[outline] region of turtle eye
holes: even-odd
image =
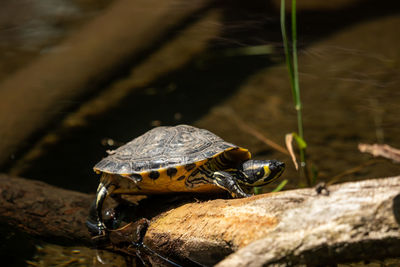
[[[259,168],[257,172],[255,174],[256,179],[260,179],[264,177],[265,175],[265,173],[264,168]]]
[[[268,166],[263,166],[259,168],[255,174],[256,175],[254,175],[257,180],[263,179],[269,176],[271,172]]]

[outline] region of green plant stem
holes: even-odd
[[[298,68],[297,47],[297,31],[296,10],[296,0],[292,0],[292,13],[291,11],[292,19],[291,17],[292,23],[292,57],[293,65],[292,63],[293,73],[293,89],[295,96],[296,111],[301,113],[301,107],[302,109],[300,97],[299,79]],[[299,135],[302,139],[303,137],[302,124],[300,128],[299,126]]]
[[[286,179],[284,180],[273,190],[270,192],[277,192],[281,191],[288,182],[288,180]]]
[[[297,46],[297,32],[296,9],[296,0],[292,0],[291,18],[292,34],[292,50],[290,55],[289,50],[289,44],[286,32],[285,17],[285,0],[281,0],[280,21],[285,54],[286,62],[290,78],[293,99],[295,104],[295,108],[297,113],[298,135],[304,141],[303,127],[302,112],[302,106],[300,97],[299,76],[298,69]],[[306,180],[308,185],[311,186],[312,184],[308,174],[306,162],[306,155],[305,148],[300,147],[300,159],[301,171],[303,176]]]
[[[261,187],[254,187],[253,190],[255,195],[261,194],[262,192]]]
[[[282,35],[284,50],[285,54],[286,64],[288,68],[288,71],[291,85],[293,101],[296,103],[296,94],[294,90],[294,85],[293,68],[293,64],[290,56],[287,36],[286,31],[286,27],[285,20],[286,22],[285,15],[285,0],[281,0],[280,19],[280,20]]]
[[[304,140],[303,128],[302,111],[302,105],[300,96],[299,75],[298,68],[297,45],[297,31],[296,4],[296,0],[292,0],[291,20],[292,24],[292,43],[293,77],[293,84],[296,102],[295,103],[295,107],[297,112],[298,132],[300,138]],[[309,186],[312,186],[310,178],[308,174],[306,162],[306,156],[305,147],[300,150],[300,163],[303,174]]]
[[[302,107],[300,95],[299,78],[298,68],[297,45],[297,32],[296,9],[296,0],[292,0],[292,13],[291,11],[292,17],[292,55],[293,65],[292,63],[293,72],[292,77],[293,75],[293,92],[295,96],[295,106],[297,113],[298,129],[298,133],[300,137],[304,140],[303,130],[302,113]]]

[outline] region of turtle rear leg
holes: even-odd
[[[103,221],[103,217],[102,213],[103,205],[105,200],[116,188],[115,184],[113,184],[111,179],[101,179],[99,186],[97,190],[96,197],[92,204],[90,208],[88,220],[87,220],[86,224],[89,230],[93,235],[98,236],[105,236],[106,232],[106,227]]]
[[[234,176],[233,176],[228,172],[222,171],[218,171],[213,173],[212,177],[213,179],[213,183],[222,188],[228,191],[232,196],[232,197],[237,198],[248,197],[252,195],[247,193],[246,194],[238,184]]]

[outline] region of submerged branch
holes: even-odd
[[[375,157],[381,157],[385,158],[390,159],[397,163],[400,163],[400,150],[385,144],[375,144],[371,145],[367,144],[359,144],[358,147],[361,152],[365,153],[369,153],[373,155]]]

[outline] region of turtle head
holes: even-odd
[[[241,177],[238,177],[238,181],[244,184],[244,185],[253,187],[258,186],[262,186],[270,183],[281,176],[285,168],[285,163],[275,160],[249,160],[244,162],[240,165],[239,170],[242,174]]]

